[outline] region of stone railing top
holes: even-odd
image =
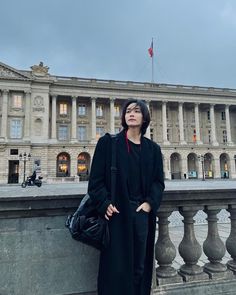
[[[33,193],[28,190],[23,190],[16,195],[7,194],[9,195],[0,194],[0,214],[9,215],[17,215],[17,212],[33,215],[37,210],[36,214],[41,216],[54,214],[56,209],[58,215],[58,209],[63,214],[77,207],[81,199],[84,195],[84,192],[58,193],[48,192],[46,194],[39,190],[40,193]],[[160,210],[173,209],[181,207],[193,207],[197,209],[204,208],[204,206],[217,206],[222,209],[226,209],[229,205],[235,207],[236,205],[236,189],[206,189],[202,190],[185,190],[165,191],[160,209]]]
[[[104,86],[111,87],[123,87],[149,89],[150,91],[155,90],[167,92],[171,91],[192,92],[207,92],[208,94],[212,93],[212,94],[235,95],[236,93],[236,89],[226,88],[211,87],[193,86],[183,85],[179,85],[160,83],[141,82],[131,81],[109,80],[102,79],[84,78],[75,77],[57,76],[53,76],[55,83],[59,82],[68,83],[75,83],[80,84],[85,86],[86,84],[90,87],[94,86],[97,87],[106,87]]]

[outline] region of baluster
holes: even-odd
[[[172,212],[160,212],[160,210],[157,214],[158,218],[158,237],[157,241],[155,245],[155,257],[159,265],[159,266],[156,270],[157,284],[160,285],[171,283],[177,283],[182,281],[181,277],[179,277],[176,270],[171,266],[176,256],[176,251],[175,247],[170,238],[168,225],[169,225],[168,217],[170,216]]]
[[[208,217],[207,219],[208,223],[208,234],[206,239],[203,244],[203,249],[210,262],[205,264],[204,267],[204,271],[208,273],[211,279],[218,278],[226,278],[230,277],[230,273],[227,269],[226,265],[222,264],[221,262],[223,257],[224,257],[226,250],[225,246],[219,235],[217,224],[218,219],[217,216],[221,209],[216,209],[215,207],[211,206],[207,206],[205,210],[203,210],[207,213]]]
[[[234,205],[230,205],[228,210],[226,210],[230,213],[231,225],[231,231],[229,236],[227,240],[226,241],[226,246],[227,250],[233,259],[228,261],[227,265],[229,269],[233,271],[236,276],[236,206]]]
[[[194,222],[193,218],[199,209],[195,208],[194,209],[186,207],[182,207],[180,210],[181,215],[184,217],[183,224],[184,222],[184,236],[179,246],[179,252],[185,263],[185,264],[180,267],[179,274],[183,277],[184,281],[208,280],[209,278],[207,274],[203,272],[203,268],[196,264],[201,256],[202,251],[201,246],[198,242],[195,236],[194,229]]]

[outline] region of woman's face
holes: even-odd
[[[141,130],[141,127],[143,123],[143,116],[140,108],[136,103],[132,103],[127,107],[125,115],[125,120],[128,127],[128,128],[139,127]]]

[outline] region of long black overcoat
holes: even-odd
[[[98,295],[135,295],[133,289],[133,238],[131,222],[131,215],[127,183],[128,175],[128,150],[124,130],[117,135],[117,165],[116,196],[115,205],[120,212],[119,214],[114,214],[109,221],[111,239],[109,248],[101,252],[98,277]],[[149,295],[151,287],[155,233],[156,225],[156,212],[160,204],[164,187],[163,172],[162,155],[159,145],[148,139],[142,136],[141,139],[141,162],[142,188],[145,198],[150,204],[152,209],[149,215],[149,229],[144,277],[142,283],[142,295]],[[88,192],[91,198],[96,205],[98,211],[104,216],[108,205],[110,204],[110,192],[111,174],[110,170],[111,164],[111,137],[107,134],[100,138],[97,144],[94,155],[91,170],[88,188]]]

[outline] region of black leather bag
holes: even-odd
[[[110,237],[108,225],[108,221],[103,217],[99,215],[88,193],[83,198],[77,210],[73,214],[68,216],[66,222],[66,226],[69,230],[73,239],[77,240],[88,245],[92,246],[97,249],[100,250],[106,249],[109,245]],[[111,177],[111,203],[114,204],[116,180],[116,137],[111,135],[112,139],[112,154]]]

